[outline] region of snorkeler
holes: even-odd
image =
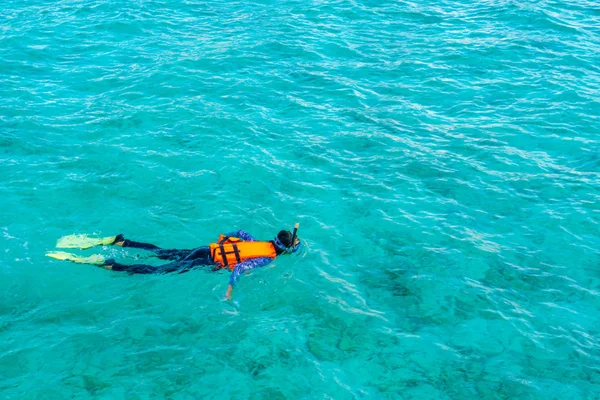
[[[300,248],[301,242],[296,233],[300,224],[296,223],[293,233],[282,229],[272,241],[257,241],[250,235],[242,230],[220,236],[218,241],[209,245],[189,250],[179,249],[163,249],[152,244],[137,242],[127,239],[121,234],[115,236],[103,238],[90,238],[84,235],[70,235],[59,239],[56,248],[74,248],[85,249],[100,245],[113,245],[140,249],[152,251],[157,258],[173,262],[159,266],[154,266],[142,264],[124,265],[98,254],[87,257],[81,257],[74,254],[63,252],[47,252],[47,256],[55,259],[72,261],[77,263],[92,264],[113,271],[123,271],[133,274],[146,274],[178,272],[183,273],[200,266],[211,266],[213,270],[230,269],[231,273],[225,297],[230,300],[233,288],[238,281],[242,273],[257,268],[263,267],[270,263],[279,255],[295,253]]]

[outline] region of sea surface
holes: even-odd
[[[444,0],[232,1],[3,0],[0,7],[0,399],[597,399],[600,393],[600,9],[598,1]],[[60,237],[71,234],[117,235],[170,248],[191,248],[214,242],[219,233],[242,229],[265,241],[299,221],[304,250],[241,278],[231,302],[223,300],[229,274],[201,269],[184,274],[132,275],[46,258]],[[109,246],[74,252],[82,255],[101,254],[124,262],[161,264],[147,252]]]

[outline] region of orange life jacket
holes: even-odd
[[[215,263],[220,264],[223,268],[227,268],[233,270],[237,264],[241,263],[249,259],[266,257],[274,259],[277,255],[275,247],[272,242],[262,242],[258,241],[250,242],[234,237],[228,237],[221,234],[217,243],[213,243],[209,245],[211,257]]]

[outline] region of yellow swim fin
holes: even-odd
[[[99,254],[95,254],[87,257],[81,257],[74,254],[58,251],[50,252],[46,253],[46,256],[59,260],[70,261],[77,263],[86,264],[99,265],[103,265],[105,262],[105,257]]]
[[[83,234],[84,235],[70,235],[62,237],[57,241],[56,248],[72,248],[87,249],[95,246],[104,245],[110,245],[114,243],[117,238],[117,236],[106,237],[102,238],[92,238],[88,236]]]

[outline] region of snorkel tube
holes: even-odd
[[[299,227],[299,223],[296,223],[294,227],[294,230],[292,236],[291,243],[291,247],[294,247],[294,242],[296,238],[298,229]]]
[[[300,224],[299,223],[295,223],[295,224],[292,236],[291,243],[290,247],[285,251],[289,254],[290,254],[296,251],[297,249],[295,245],[294,244],[297,236],[297,232]]]

